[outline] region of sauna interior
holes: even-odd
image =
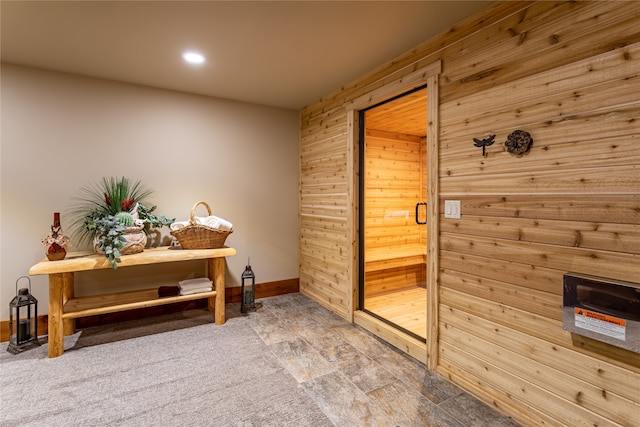
[[[360,252],[359,305],[361,310],[422,342],[426,342],[426,266],[427,230],[426,225],[427,183],[426,141],[427,135],[427,98],[428,88],[422,87],[372,106],[360,112],[360,194]]]
[[[639,426],[640,354],[563,329],[563,278],[568,272],[638,285],[640,258],[640,144],[640,104],[638,94],[640,58],[640,2],[562,1],[498,2],[301,110],[300,166],[300,291],[379,337],[443,377],[526,426]],[[396,245],[409,240],[416,202],[427,202],[426,249],[426,342],[408,340],[378,314],[366,297],[375,292],[381,300],[392,300],[394,286],[403,287],[404,259],[391,256]],[[392,97],[427,83],[427,133],[414,133],[373,124],[374,116],[362,117],[362,112]],[[398,135],[426,136],[426,174],[430,180],[418,190],[400,189],[410,169],[388,155],[411,144]],[[520,155],[509,152],[505,143],[515,130],[528,131],[534,141],[528,153]],[[365,120],[367,149],[378,143],[379,156],[360,164],[360,121]],[[412,201],[403,206],[391,206],[394,187]],[[447,217],[446,202],[460,202],[460,218]],[[361,289],[363,273],[377,281],[378,289]],[[496,140],[485,152],[474,143],[494,135]],[[384,190],[374,187],[381,177],[394,185]],[[373,165],[388,164],[389,168],[374,172]],[[420,69],[439,63],[430,73]],[[429,198],[419,195],[426,188]],[[391,232],[383,224],[398,228]]]

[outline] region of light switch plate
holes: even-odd
[[[461,217],[460,202],[459,200],[445,200],[445,209],[444,214],[445,218],[459,219]]]

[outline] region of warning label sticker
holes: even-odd
[[[575,326],[581,328],[621,340],[625,341],[626,325],[626,320],[584,309],[577,307],[574,308],[575,320]]]

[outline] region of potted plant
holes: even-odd
[[[147,234],[152,227],[169,226],[176,219],[154,215],[156,206],[149,205],[148,199],[152,191],[144,188],[140,181],[132,182],[126,178],[104,177],[101,181],[93,185],[80,188],[82,195],[76,198],[77,202],[73,208],[71,214],[74,230],[80,241],[86,243],[92,243],[96,251],[105,255],[113,269],[117,269],[117,264],[121,261],[119,256],[143,251],[147,241]]]

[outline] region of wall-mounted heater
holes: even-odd
[[[615,281],[607,279],[569,273],[564,275],[563,298],[563,329],[600,341],[635,352],[640,354],[640,285]]]

